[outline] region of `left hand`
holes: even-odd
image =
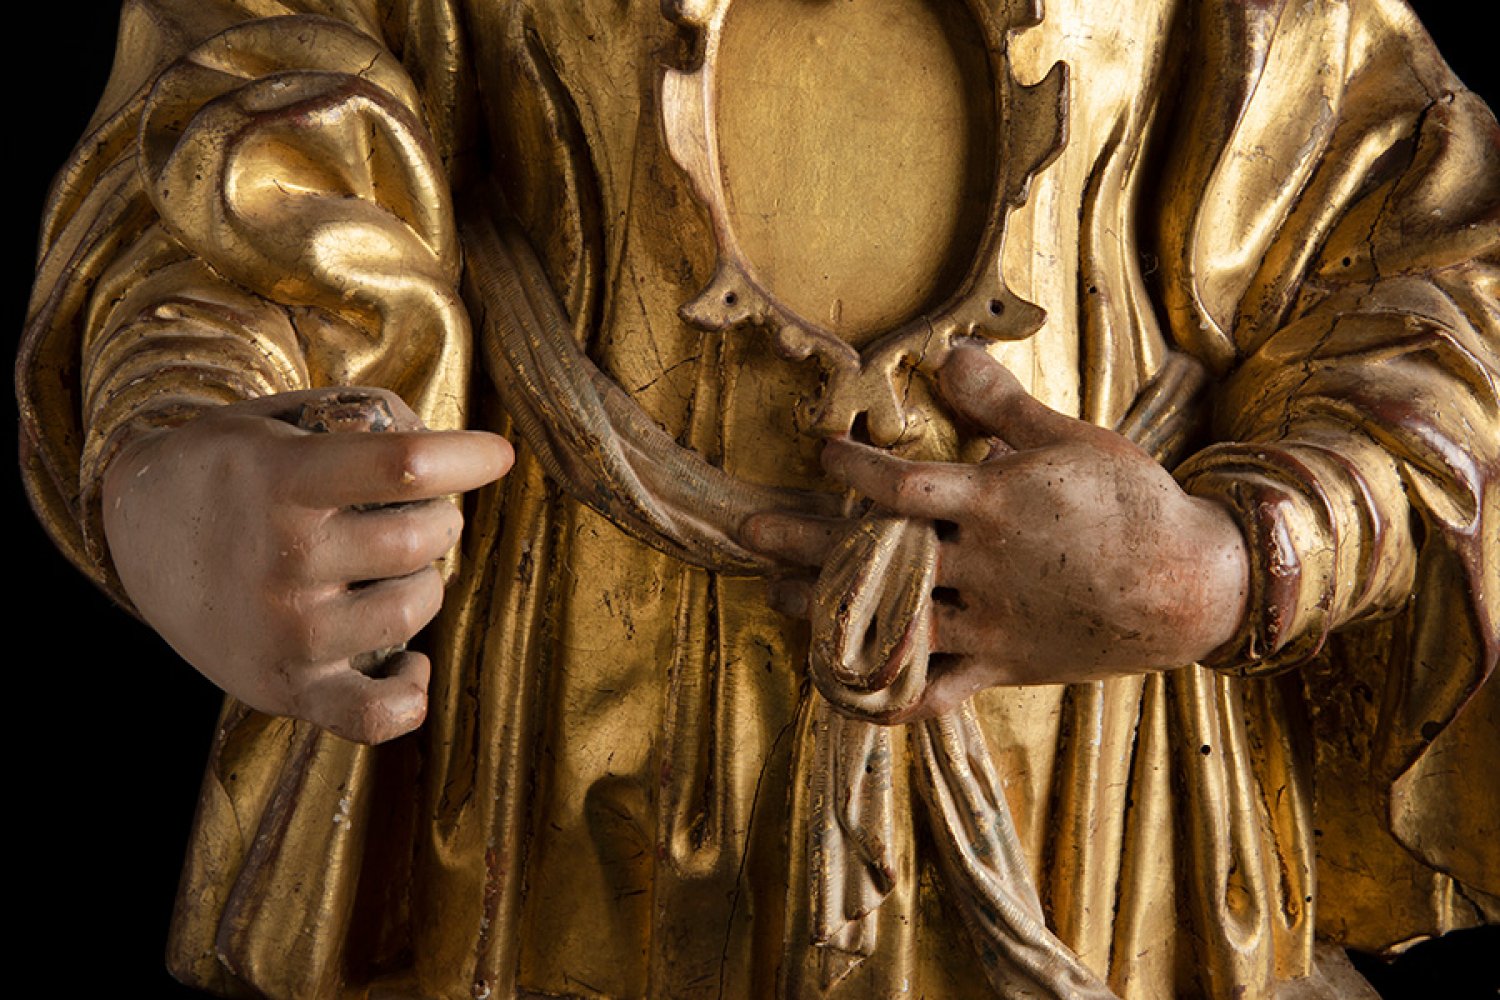
[[[822,457],[828,473],[886,510],[938,522],[940,545],[936,574],[932,678],[919,705],[896,722],[947,712],[982,688],[999,685],[1071,683],[1174,667],[1196,661],[1235,637],[1245,612],[1249,564],[1242,531],[1223,505],[1188,495],[1153,458],[1113,431],[1053,411],[1026,393],[1006,369],[981,350],[957,348],[939,374],[940,387],[955,412],[997,439],[990,457],[977,464],[912,462],[846,439],[829,440]],[[843,523],[780,512],[755,515],[742,530],[747,546],[806,566],[819,567]],[[788,612],[806,614],[810,582],[790,579],[776,584],[776,602]]]

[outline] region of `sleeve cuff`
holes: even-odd
[[[109,464],[129,442],[150,431],[180,426],[208,409],[246,399],[307,387],[308,376],[296,332],[284,309],[225,282],[200,261],[186,258],[156,230],[140,240],[103,276],[94,300],[106,304],[89,318],[97,333],[85,338],[83,357],[83,444],[80,457],[78,518],[85,554],[110,577],[114,576],[103,529],[102,478]]]
[[[1250,560],[1250,585],[1246,619],[1236,637],[1205,660],[1205,665],[1244,675],[1265,675],[1287,669],[1308,660],[1321,649],[1332,626],[1337,582],[1338,532],[1331,505],[1313,468],[1295,450],[1279,446],[1224,444],[1199,452],[1177,470],[1176,476],[1187,493],[1226,504],[1245,534]]]

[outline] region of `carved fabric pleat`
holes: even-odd
[[[818,744],[818,701],[800,667],[810,638],[765,607],[756,582],[685,567],[561,497],[540,454],[521,448],[516,472],[471,502],[460,568],[432,640],[432,712],[424,736],[372,753],[227,708],[199,810],[173,935],[177,974],[214,992],[274,997],[355,996],[386,981],[396,996],[980,995],[995,988],[959,938],[966,890],[1023,866],[1057,938],[1120,997],[1270,995],[1308,969],[1318,933],[1377,949],[1497,915],[1486,805],[1450,776],[1476,773],[1493,733],[1496,414],[1494,119],[1455,83],[1400,5],[1374,0],[1316,4],[1140,3],[1129,10],[1052,0],[1011,48],[1020,79],[1040,80],[1059,60],[1080,86],[1069,107],[1069,141],[1007,222],[1006,283],[1048,312],[1037,332],[994,350],[1047,404],[1137,436],[1165,427],[1149,392],[1171,344],[1227,379],[1217,393],[1217,441],[1183,479],[1243,510],[1268,514],[1256,570],[1297,602],[1264,603],[1250,633],[1312,658],[1297,674],[1240,678],[1200,669],[1079,688],[992,690],[972,710],[980,742],[953,730],[963,761],[830,714],[845,733]],[[679,59],[655,4],[132,2],[124,49],[90,134],[64,170],[44,224],[44,254],[18,367],[27,489],[63,550],[112,587],[106,554],[84,544],[98,462],[138,425],[178,422],[205,405],[306,384],[368,381],[399,389],[431,425],[510,428],[481,390],[469,409],[469,321],[455,288],[460,273],[448,182],[494,175],[572,322],[560,329],[631,403],[716,470],[784,497],[817,486],[814,447],[793,437],[788,399],[816,391],[808,374],[773,359],[753,338],[703,337],[675,315],[711,274],[711,236],[653,118],[662,63]],[[930,843],[987,809],[1013,826],[1016,849],[939,886]],[[995,780],[932,786],[949,818],[913,807],[921,771],[987,775],[962,748],[988,746]],[[821,821],[854,848],[817,880],[804,836]],[[890,782],[862,780],[859,760],[890,755]],[[1264,572],[1290,550],[1305,572],[1293,581]],[[1047,969],[1047,948],[1020,947],[1021,966]],[[243,178],[243,213],[213,216]],[[1256,669],[1257,656],[1227,650],[1223,666]],[[284,195],[264,182],[280,170],[300,182]]]
[[[742,547],[735,536],[740,525],[754,512],[781,509],[826,516],[837,514],[838,502],[825,494],[761,487],[730,477],[694,452],[681,447],[586,356],[571,335],[571,326],[534,255],[512,224],[493,224],[480,217],[465,229],[465,242],[473,261],[474,291],[487,324],[481,347],[501,402],[550,475],[567,490],[637,538],[704,569],[734,573],[764,571],[774,564]]]
[[[443,175],[407,75],[374,38],[382,18],[373,4],[129,4],[121,27],[132,56],[119,61],[88,138],[75,153],[44,228],[43,276],[22,351],[23,384],[24,411],[59,431],[33,437],[28,459],[30,491],[65,551],[122,599],[97,532],[97,477],[109,455],[137,430],[180,423],[208,405],[319,384],[385,384],[402,393],[430,427],[465,424],[470,333],[455,291],[457,245]],[[389,935],[405,918],[412,811],[404,807],[415,773],[410,746],[378,755],[303,723],[269,719],[227,702],[213,748],[175,912],[168,962],[177,976],[224,995],[329,996],[406,946]],[[313,156],[268,172],[284,149],[300,147]],[[303,276],[295,286],[267,275]],[[348,290],[382,287],[374,298]]]
[[[808,835],[814,944],[835,953],[824,960],[824,988],[846,975],[851,961],[874,954],[879,942],[870,916],[894,885],[891,736],[871,719],[910,707],[925,685],[927,644],[911,636],[929,631],[935,542],[931,525],[871,515],[848,536],[854,542],[834,554],[818,581],[810,672],[822,695],[811,709],[812,816]],[[736,527],[750,513],[791,507],[798,497],[730,488],[722,474],[673,442],[591,364],[568,332],[566,321],[529,248],[514,236],[475,226],[468,241],[473,268],[487,279],[477,290],[481,313],[487,320],[484,342],[491,371],[524,439],[579,499],[615,520],[660,548],[705,568],[722,568]],[[1083,983],[1100,997],[1110,994],[1046,929],[1034,886],[1015,848],[1009,815],[994,791],[994,771],[979,730],[959,719],[945,721],[944,737],[919,742],[920,767],[943,869],[967,887],[959,896],[981,954],[1013,954],[1028,947],[1045,950],[1047,970],[1072,969],[1049,987],[1058,996],[1074,995]],[[985,831],[998,823],[1008,860],[994,871],[974,868],[973,855],[997,853]],[[1200,381],[1175,379],[1186,392],[1167,413],[1178,420],[1190,420]],[[1005,961],[985,963],[997,990],[1009,989]],[[842,611],[829,639],[818,638],[834,607]],[[985,923],[974,914],[1010,913],[1011,919]],[[873,629],[877,653],[871,657],[862,638]],[[802,510],[825,513],[828,507],[802,502]],[[881,597],[893,589],[903,594],[893,604]],[[842,712],[853,718],[834,717],[825,702]]]
[[[1046,928],[1031,876],[1021,861],[989,752],[966,707],[919,740],[919,783],[935,826],[939,858],[995,988],[1004,996],[1018,989],[1112,996]],[[1228,969],[1210,964],[1211,990],[1229,992],[1248,981],[1264,993],[1278,976],[1310,968],[1310,924],[1302,926],[1300,960],[1286,960],[1287,968],[1276,969],[1260,821],[1231,804],[1227,820],[1213,816],[1224,804],[1254,803],[1245,732],[1230,721],[1241,715],[1235,681],[1188,667],[1176,680],[1180,710],[1187,713],[1178,723],[1207,758],[1222,736],[1221,757],[1199,763],[1188,757],[1194,862],[1208,874],[1202,926],[1219,928],[1226,936],[1209,954],[1232,956]],[[875,724],[832,714],[821,699],[811,709],[810,865],[814,943],[830,951],[821,961],[825,989],[846,974],[858,957],[874,954],[878,941],[871,916],[897,877],[890,851],[894,833],[890,737]],[[915,696],[884,693],[895,684],[914,684],[919,694],[926,666],[926,643],[908,637],[931,612],[931,543],[901,558],[903,533],[919,529],[895,518],[866,519],[848,537],[850,555],[834,553],[820,580],[816,615],[837,608],[849,620],[833,632],[863,637],[880,612],[909,634],[892,642],[875,641],[883,652],[870,660],[860,643],[828,638],[830,650],[820,654],[819,623],[814,623],[811,676],[840,712],[878,715],[906,707]],[[502,379],[548,344],[535,381],[544,382],[549,367],[563,371],[592,369],[569,336],[527,248],[480,232],[471,243],[480,273],[495,275],[497,287],[511,300],[498,302],[480,293],[484,316],[499,316],[497,326],[487,329],[491,369]],[[1181,444],[1197,417],[1193,402],[1203,390],[1193,362],[1176,354],[1121,422],[1161,449]],[[1063,814],[1081,827],[1075,844],[1065,826],[1057,849],[1081,860],[1096,856],[1082,841],[1100,836],[1100,821],[1078,802],[1065,805]],[[585,415],[574,416],[595,398],[590,392],[544,396],[550,426],[590,423]],[[1069,899],[1086,913],[1088,894],[1117,884],[1118,873],[1083,870]],[[915,570],[925,582],[912,591],[917,595],[883,607],[878,595]],[[1128,787],[1094,771],[1071,781],[1085,796]],[[650,465],[663,459],[659,450],[637,449],[634,482],[662,482]],[[717,552],[694,548],[683,535],[666,538],[662,547],[710,564]],[[641,493],[626,498],[627,510],[661,506],[664,500]],[[1081,686],[1074,691],[1075,705],[1097,700],[1105,685]],[[586,467],[583,483],[626,481]],[[645,427],[660,436],[643,416],[625,421],[622,434]],[[1099,746],[1100,737],[1075,732],[1072,747]],[[1243,899],[1255,904],[1244,917],[1223,908]],[[1026,986],[1016,985],[1016,969],[1037,969]],[[561,454],[547,464],[559,468],[582,457]],[[527,438],[538,451],[556,447],[548,438]],[[694,505],[705,519],[719,512],[716,504]],[[1289,830],[1305,829],[1305,816],[1293,815]],[[731,532],[734,520],[718,527],[711,538]],[[611,440],[592,451],[618,454]],[[616,434],[608,418],[591,422]],[[511,411],[542,401],[512,401]],[[1101,816],[1123,816],[1118,807],[1101,811]],[[1133,719],[1115,731],[1134,734]],[[1100,925],[1082,920],[1076,934]]]
[[[1500,339],[1494,292],[1500,253],[1500,144],[1493,114],[1455,80],[1407,9],[1396,3],[1205,5],[1195,45],[1208,52],[1224,38],[1253,40],[1253,74],[1208,60],[1194,67],[1183,114],[1210,125],[1202,149],[1169,155],[1160,207],[1164,235],[1163,286],[1169,317],[1187,347],[1224,375],[1211,445],[1177,471],[1189,490],[1230,504],[1252,542],[1252,609],[1239,640],[1213,656],[1214,666],[1260,675],[1299,666],[1306,671],[1320,805],[1320,932],[1367,949],[1381,950],[1392,911],[1416,927],[1447,928],[1496,919],[1500,859],[1480,860],[1457,842],[1500,820],[1500,808],[1453,785],[1455,751],[1478,764],[1493,717],[1492,673],[1500,659],[1500,610],[1492,599],[1500,536],[1487,522],[1500,461]],[[1269,189],[1255,176],[1276,164],[1292,164]],[[1266,84],[1288,74],[1302,81],[1282,91]],[[1413,885],[1393,911],[1390,886]],[[1434,585],[1439,575],[1461,583],[1454,589]],[[1272,194],[1258,209],[1247,192]],[[1413,822],[1419,813],[1452,821]]]

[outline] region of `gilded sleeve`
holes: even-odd
[[[198,3],[185,0],[134,0],[125,5],[113,76],[89,130],[54,184],[44,222],[39,270],[17,369],[24,473],[34,506],[69,558],[120,599],[99,526],[99,475],[120,446],[141,429],[179,424],[210,405],[319,385],[374,385],[398,391],[430,426],[461,426],[469,360],[469,329],[456,293],[459,255],[449,188],[464,140],[456,21],[443,3],[394,12],[377,2]]]
[[[1198,3],[1164,170],[1157,218],[1163,297],[1173,337],[1217,375],[1213,442],[1175,471],[1188,491],[1225,502],[1244,530],[1251,561],[1250,609],[1239,637],[1211,656],[1211,665],[1243,675],[1267,677],[1295,666],[1304,701],[1318,775],[1320,883],[1331,936],[1385,948],[1388,913],[1426,915],[1399,925],[1438,929],[1500,919],[1495,798],[1475,793],[1470,774],[1492,766],[1500,727],[1500,694],[1492,677],[1500,651],[1500,133],[1491,111],[1454,77],[1409,9],[1398,0],[1339,0],[1326,3]]]
[[[1269,673],[1309,660],[1342,625],[1409,612],[1422,603],[1465,634],[1466,650],[1425,696],[1424,719],[1440,728],[1492,670],[1500,637],[1500,534],[1496,479],[1500,471],[1500,311],[1495,304],[1500,261],[1500,134],[1490,110],[1454,78],[1411,13],[1401,3],[1356,0],[1335,4],[1201,5],[1193,95],[1177,124],[1190,136],[1169,158],[1163,228],[1167,302],[1176,337],[1219,373],[1213,444],[1177,471],[1189,491],[1226,501],[1244,528],[1252,556],[1251,612],[1238,640],[1214,655],[1215,664],[1246,674]]]

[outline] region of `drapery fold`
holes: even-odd
[[[1220,379],[1214,442],[1179,473],[1193,491],[1231,503],[1251,538],[1257,595],[1242,643],[1215,659],[1246,679],[1199,670],[1070,690],[1050,814],[1071,821],[1085,872],[1063,873],[1050,840],[1042,896],[1063,939],[1122,995],[1153,995],[1192,950],[1214,996],[1305,972],[1314,915],[1326,932],[1372,949],[1495,915],[1496,859],[1456,832],[1496,825],[1447,774],[1473,772],[1494,712],[1496,517],[1495,126],[1487,111],[1453,81],[1403,7],[1372,0],[1328,5],[1182,3],[1163,20],[1190,19],[1194,43],[1164,61],[1184,100],[1158,133],[1192,138],[1165,149],[1161,187],[1140,181],[1153,157],[1143,133],[1117,129],[1100,176],[1125,174],[1140,196],[1115,205],[1105,187],[1040,189],[1038,213],[1092,206],[1082,302],[1086,365],[1123,374],[1089,389],[1089,418],[1112,424],[1165,356],[1142,326],[1200,358]],[[695,260],[623,247],[621,233],[684,192],[650,170],[650,113],[635,135],[646,165],[622,166],[599,139],[635,81],[595,94],[574,14],[515,3],[480,12],[454,4],[155,2],[128,5],[121,57],[97,119],[55,187],[19,371],[27,486],[45,523],[71,558],[118,596],[92,514],[101,464],[135,430],[187,420],[202,406],[304,385],[374,382],[402,392],[431,426],[509,426],[491,404],[469,407],[469,316],[462,305],[450,186],[494,167],[571,316],[626,346],[587,345],[601,359],[635,344],[609,289],[690,287]],[[172,948],[177,973],[216,991],[325,996],[407,970],[434,997],[555,987],[526,930],[525,872],[551,870],[534,818],[571,778],[549,762],[550,703],[581,654],[540,571],[604,526],[560,502],[538,455],[523,456],[512,478],[473,503],[464,561],[437,632],[432,722],[421,744],[361,751],[296,725],[226,711],[205,787]],[[721,811],[720,856],[659,875],[661,900],[690,898],[696,873],[741,890],[734,864],[763,864],[771,803]],[[1201,941],[1159,941],[1149,909],[1175,897],[1154,881],[1152,851],[1187,858],[1206,882],[1180,891]],[[677,773],[684,813],[746,784],[721,746],[701,772]],[[724,700],[749,681],[701,652],[707,624],[682,652],[703,669],[716,718],[744,724]],[[293,189],[230,182],[271,148],[310,151],[283,164]],[[590,786],[587,816],[651,814],[626,785]],[[754,352],[725,349],[673,377],[737,356],[744,369],[701,376],[728,400],[733,379],[755,386]],[[1129,233],[1159,258],[1159,314],[1144,297]],[[1244,850],[1296,875],[1286,884],[1233,863]],[[591,12],[607,38],[629,38],[632,13]],[[901,920],[937,920],[921,894],[897,901]],[[762,927],[799,921],[750,891]],[[792,734],[753,751],[789,771]],[[557,155],[515,164],[505,142],[533,142]],[[1429,881],[1384,910],[1376,903],[1414,873]],[[379,234],[382,271],[346,253]],[[1306,838],[1312,808],[1336,819],[1315,847]],[[996,734],[997,699],[979,701],[978,726]],[[1299,738],[1302,674],[1315,750]],[[653,951],[654,983],[686,983]],[[1254,927],[1228,903],[1254,890]],[[1000,742],[1001,775],[1028,753]],[[797,641],[775,638],[778,664],[796,659]],[[1061,2],[1045,4],[1045,18],[1087,17]],[[307,870],[322,873],[320,887],[287,890]],[[1112,923],[1098,922],[1092,900],[1119,906]],[[1184,806],[1169,793],[1172,780],[1198,790]],[[1363,708],[1340,691],[1361,684],[1373,693]],[[640,932],[618,915],[626,954]],[[691,246],[695,221],[686,209],[676,219]],[[779,635],[753,616],[746,636]],[[1331,860],[1314,886],[1312,854]],[[471,40],[467,24],[504,25]],[[753,926],[742,905],[729,927]],[[631,64],[649,84],[655,63]]]
[[[1457,719],[1500,661],[1500,629],[1491,576],[1500,557],[1500,536],[1493,524],[1500,454],[1500,335],[1494,300],[1500,245],[1500,137],[1491,111],[1453,79],[1406,8],[1393,3],[1207,5],[1198,25],[1202,44],[1217,36],[1254,38],[1261,70],[1250,77],[1207,63],[1197,72],[1186,114],[1202,119],[1209,102],[1225,100],[1235,113],[1214,116],[1213,156],[1169,156],[1163,232],[1176,242],[1163,282],[1167,308],[1197,354],[1222,372],[1212,445],[1177,471],[1189,490],[1228,502],[1252,543],[1252,610],[1238,641],[1213,657],[1218,666],[1261,675],[1311,661],[1335,630],[1378,618],[1386,623],[1356,627],[1324,657],[1371,693],[1379,709],[1318,708],[1347,703],[1321,687],[1311,696],[1326,800],[1336,811],[1379,827],[1321,843],[1331,901],[1372,897],[1381,883],[1421,877],[1409,859],[1368,849],[1391,834],[1423,864],[1480,878],[1484,885],[1454,909],[1494,913],[1495,862],[1454,866],[1451,846],[1437,850],[1414,817],[1444,815],[1464,796],[1434,772],[1433,740]],[[1249,204],[1245,174],[1290,163],[1298,180],[1260,207]],[[1468,744],[1478,754],[1496,721],[1491,698],[1477,701]],[[1464,830],[1500,819],[1495,805],[1472,804]],[[1348,786],[1356,777],[1375,788],[1368,803],[1350,804]],[[1360,733],[1353,750],[1337,751],[1332,734],[1351,725]],[[1364,947],[1381,947],[1356,919],[1341,929]],[[1290,73],[1292,106],[1276,96]],[[1244,219],[1227,224],[1218,216],[1249,211]]]

